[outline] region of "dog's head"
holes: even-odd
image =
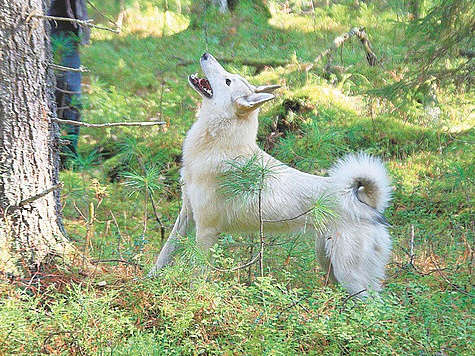
[[[217,112],[223,117],[246,117],[252,112],[266,102],[275,98],[272,92],[276,89],[280,87],[279,85],[255,86],[250,83],[239,75],[230,73],[225,70],[211,54],[205,53],[200,57],[200,62],[205,78],[199,78],[197,74],[190,75],[188,78],[190,84],[203,98],[202,108],[209,108],[210,111]]]

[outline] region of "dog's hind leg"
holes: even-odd
[[[363,224],[364,223],[350,226],[340,226],[331,236],[326,242],[326,248],[327,254],[330,258],[335,279],[351,294],[356,294],[360,297],[367,296],[369,291],[378,292],[381,288],[381,282],[384,277],[384,269],[389,259],[391,245],[389,235],[383,225]]]
[[[331,280],[332,282],[336,282],[333,272],[332,266],[330,262],[330,257],[326,254],[325,241],[327,237],[325,236],[317,235],[315,241],[315,247],[316,257],[319,264],[323,272],[328,276],[328,280]]]
[[[173,228],[168,238],[159,255],[153,268],[149,273],[149,277],[154,276],[158,270],[162,268],[171,263],[173,254],[177,247],[178,238],[181,236],[184,236],[191,231],[194,225],[193,217],[191,208],[187,198],[183,193],[183,202],[181,210],[179,215],[176,220]]]

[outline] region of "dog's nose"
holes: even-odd
[[[201,59],[203,60],[207,60],[209,58],[209,54],[205,52],[202,56]]]

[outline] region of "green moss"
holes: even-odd
[[[0,353],[41,353],[47,343],[57,352],[132,354],[342,354],[473,354],[472,290],[470,276],[473,241],[474,130],[473,93],[461,93],[453,87],[437,93],[443,113],[438,123],[427,118],[421,105],[408,99],[406,106],[396,107],[381,99],[368,97],[363,92],[397,80],[404,72],[402,61],[407,51],[403,30],[395,20],[407,17],[402,1],[360,3],[357,8],[351,0],[313,10],[307,1],[267,1],[268,11],[263,11],[260,2],[242,0],[233,14],[221,15],[210,7],[200,13],[190,1],[128,1],[122,34],[94,31],[92,44],[82,50],[83,62],[92,72],[84,76],[84,121],[94,122],[145,121],[158,118],[167,122],[166,127],[138,128],[82,129],[79,146],[81,159],[74,169],[62,172],[65,227],[78,248],[96,259],[117,259],[128,262],[100,264],[95,273],[65,290],[59,281],[35,297],[32,287],[0,285]],[[325,273],[316,267],[312,240],[292,235],[283,240],[266,236],[271,245],[265,253],[266,279],[257,278],[257,268],[230,274],[211,272],[201,279],[203,262],[195,252],[192,236],[185,239],[176,265],[160,273],[157,280],[137,281],[151,265],[162,243],[157,215],[169,233],[180,208],[179,172],[182,142],[194,119],[199,100],[186,81],[187,74],[198,71],[198,58],[206,49],[217,56],[290,61],[289,67],[268,68],[254,76],[255,68],[232,64],[224,65],[230,70],[244,74],[253,83],[280,83],[277,100],[264,106],[260,118],[259,143],[280,160],[308,172],[322,174],[344,153],[361,150],[383,157],[393,179],[394,199],[386,215],[392,225],[393,253],[381,302],[351,300],[336,286],[324,287]],[[323,77],[323,63],[306,73],[300,65],[310,61],[330,45],[334,38],[355,25],[365,26],[382,66],[368,67],[358,41],[347,43],[335,57],[336,64],[347,67],[340,83]],[[252,242],[248,237],[223,235],[214,251],[214,263],[226,269],[250,258]],[[142,191],[134,195],[124,184],[124,172],[141,172],[142,165],[156,166],[160,189],[153,192],[156,213]],[[116,1],[109,0],[97,5],[117,17],[119,9]],[[192,65],[178,65],[181,60],[194,60]],[[414,254],[413,267],[409,264],[411,244]]]

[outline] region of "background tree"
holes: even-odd
[[[68,21],[55,20],[50,20],[51,32],[51,40],[55,57],[59,57],[54,61],[66,67],[79,69],[81,64],[79,47],[89,43],[90,32],[90,28],[86,26],[82,26],[77,23]],[[65,72],[61,71],[56,73],[56,93],[57,117],[68,120],[81,121],[81,71],[69,71]],[[86,0],[52,0],[48,13],[48,15],[60,18],[78,19],[84,21],[88,20]],[[77,146],[80,130],[79,126],[66,125],[64,128],[66,133],[69,144],[62,147],[63,154],[61,158],[62,162],[63,167],[67,157],[73,157],[77,155]]]
[[[420,17],[423,4],[423,0],[409,0],[408,6],[409,4],[409,9],[414,19],[418,19]]]
[[[409,49],[404,62],[408,70],[401,79],[394,83],[372,92],[390,98],[399,103],[409,103],[408,99],[424,96],[423,103],[436,101],[435,94],[437,88],[447,88],[454,85],[458,91],[469,91],[473,83],[475,64],[473,60],[475,43],[473,34],[475,30],[475,7],[472,0],[435,0],[432,7],[425,10],[426,15],[418,20],[411,21],[406,28],[406,36]],[[419,12],[420,14],[422,1],[418,1]]]
[[[37,269],[48,256],[63,255],[72,249],[63,233],[59,200],[59,184],[58,176],[59,158],[58,154],[59,134],[58,125],[50,120],[55,116],[54,93],[55,84],[53,71],[49,68],[51,61],[51,51],[47,31],[47,22],[31,15],[46,13],[49,4],[48,0],[32,0],[28,2],[17,0],[0,0],[0,58],[0,219],[0,271],[9,274],[21,274],[28,270]]]

